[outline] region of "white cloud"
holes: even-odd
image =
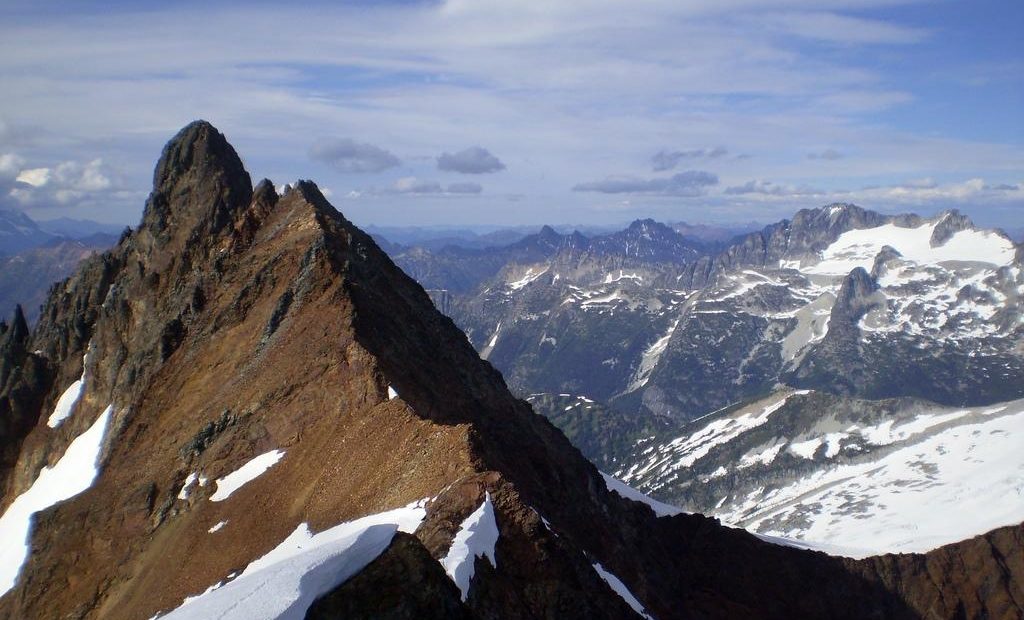
[[[927,29],[906,27],[880,21],[821,11],[803,11],[801,12],[786,12],[761,17],[758,21],[759,26],[776,29],[787,34],[839,44],[893,44],[900,45],[918,43],[931,35]]]
[[[311,147],[309,154],[311,159],[325,163],[342,173],[374,173],[398,166],[401,162],[398,157],[386,150],[372,144],[356,142],[352,139],[345,138],[318,142]]]
[[[470,174],[481,174],[498,172],[505,169],[506,165],[486,149],[478,146],[474,146],[454,153],[443,153],[437,159],[438,170]]]
[[[728,154],[728,150],[724,147],[718,146],[719,147],[693,149],[681,151],[667,151],[663,150],[656,153],[652,158],[652,167],[655,172],[665,171],[673,169],[682,161],[686,159],[716,159],[724,156]]]
[[[434,194],[441,193],[443,190],[440,184],[435,181],[427,181],[418,179],[415,177],[404,177],[395,181],[389,190],[395,193],[406,194]]]
[[[0,174],[9,180],[0,184],[0,204],[11,201],[21,208],[75,207],[80,203],[118,194],[123,188],[115,186],[111,172],[99,158],[87,162],[65,161],[50,167],[24,168],[24,159],[12,154],[0,156]]]
[[[12,180],[16,178],[23,168],[24,164],[24,159],[13,153],[4,153],[0,155],[0,180],[5,179]]]
[[[580,183],[573,187],[573,191],[580,192],[595,192],[609,194],[646,194],[685,197],[692,197],[704,195],[709,187],[716,185],[718,181],[717,175],[703,171],[692,170],[676,174],[670,177],[664,178],[643,179],[634,177],[609,177],[604,180]]]
[[[26,169],[19,172],[15,180],[18,182],[30,185],[34,187],[41,187],[45,185],[49,182],[51,172],[49,168],[37,168],[33,169]]]
[[[780,185],[766,180],[751,180],[741,185],[728,187],[724,190],[724,194],[729,195],[736,195],[759,194],[763,195],[784,197],[801,196],[823,196],[827,194],[824,190],[812,188],[807,186]]]
[[[930,179],[922,179],[892,186],[867,188],[853,193],[860,200],[867,202],[892,202],[909,205],[916,205],[941,202],[959,203],[982,199],[988,202],[1019,201],[1024,199],[1020,184],[999,184],[991,185],[981,178],[972,178],[965,181],[939,184]]]

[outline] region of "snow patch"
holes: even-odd
[[[758,464],[767,465],[773,461],[786,444],[786,440],[782,439],[758,451],[749,453],[742,457],[737,467],[741,469],[753,466]]]
[[[491,338],[488,343],[480,353],[480,357],[486,361],[496,345],[500,331],[501,325],[501,321],[499,321]]]
[[[606,274],[605,278],[602,283],[605,284],[609,284],[617,282],[623,279],[628,279],[638,283],[642,283],[643,277],[635,273],[627,273],[620,269],[617,276],[610,273]]]
[[[609,572],[599,563],[594,563],[593,567],[599,576],[639,615],[644,618],[650,620],[654,620],[637,598],[632,594],[622,581],[613,574]]]
[[[652,472],[657,472],[657,479],[664,480],[674,471],[690,467],[717,446],[729,442],[744,433],[767,422],[770,416],[783,407],[791,396],[806,394],[809,390],[797,390],[779,398],[758,409],[739,412],[713,420],[699,430],[676,438],[669,442],[658,447],[655,455],[645,464],[631,468],[625,477],[630,480],[646,477]]]
[[[60,397],[57,402],[53,412],[47,422],[47,426],[51,428],[56,428],[73,413],[74,408],[81,396],[84,387],[86,370],[89,359],[89,354],[91,343],[86,346],[86,352],[83,356],[83,367],[81,377],[70,385]]]
[[[666,333],[652,344],[642,355],[639,367],[633,380],[626,390],[626,393],[632,392],[644,386],[648,381],[651,373],[656,366],[667,347],[669,341],[672,335],[677,328],[680,321],[678,318],[668,329]]]
[[[679,508],[656,500],[631,487],[619,480],[602,472],[601,473],[603,478],[609,491],[614,491],[624,498],[643,503],[651,507],[657,517],[671,516],[683,513],[683,511]]]
[[[539,278],[541,276],[548,271],[549,267],[547,265],[542,269],[537,269],[533,267],[529,268],[524,276],[518,280],[507,284],[508,288],[514,291],[518,291]]]
[[[822,438],[814,438],[809,440],[800,442],[792,442],[788,447],[788,451],[796,455],[805,459],[813,459],[814,455],[822,443]]]
[[[33,514],[77,495],[90,487],[99,473],[99,459],[109,420],[114,407],[110,404],[86,431],[74,439],[53,467],[44,467],[29,489],[15,499],[0,518],[0,596],[14,587],[21,568],[29,553],[30,536]]]
[[[499,535],[493,505],[488,491],[483,502],[461,525],[446,556],[440,561],[446,572],[460,590],[462,601],[466,601],[473,576],[477,557],[486,557],[493,567],[497,567],[495,548]]]
[[[276,548],[248,565],[241,575],[224,585],[216,584],[200,595],[187,598],[183,604],[165,616],[163,620],[303,620],[308,608],[316,599],[350,578],[379,556],[389,545],[396,531],[413,532],[426,515],[421,501],[399,509],[373,515],[338,525],[314,535],[303,522]]]
[[[191,486],[197,481],[198,477],[197,472],[191,472],[186,478],[177,496],[181,500],[187,500],[190,494]]]
[[[218,502],[226,499],[237,490],[244,485],[258,477],[280,460],[284,454],[284,450],[275,450],[256,456],[238,469],[224,477],[216,480],[217,489],[210,498],[211,501]]]
[[[825,553],[829,555],[856,558],[862,558],[871,555],[871,553],[863,549],[829,544],[805,541],[782,537],[754,533],[754,535],[761,540],[772,544],[805,550],[818,551]]]
[[[47,422],[47,426],[51,428],[57,428],[66,419],[70,416],[74,408],[81,396],[84,383],[82,378],[73,382],[62,394],[58,400],[52,413]]]

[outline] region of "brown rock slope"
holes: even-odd
[[[435,311],[424,291],[390,262],[370,238],[342,217],[308,181],[279,196],[267,180],[254,189],[235,151],[211,125],[197,121],[184,129],[164,148],[141,225],[110,252],[86,261],[76,274],[52,292],[33,335],[0,335],[0,414],[17,411],[14,425],[3,419],[4,446],[18,446],[0,474],[3,510],[112,403],[114,413],[103,444],[101,473],[89,490],[36,515],[28,559],[13,590],[0,598],[0,618],[146,618],[175,607],[269,551],[304,521],[314,530],[433,497],[415,536],[398,534],[383,555],[309,608],[309,618],[627,618],[637,616],[592,568],[596,561],[619,577],[654,618],[816,618],[1019,617],[1021,576],[1019,528],[998,536],[987,557],[976,540],[926,555],[877,558],[860,563],[769,544],[696,514],[657,518],[649,508],[608,491],[600,475],[547,420],[510,395],[499,373],[479,357],[451,321]],[[461,522],[480,505],[486,491],[493,499],[498,527],[497,568],[481,558],[465,604],[435,560],[445,555]],[[213,485],[192,485],[185,499],[179,493],[191,473],[214,480],[274,448],[285,452],[280,462],[223,502],[208,501]],[[74,414],[55,430],[44,422],[61,392],[84,372],[86,388]],[[207,530],[224,520],[214,539]],[[401,397],[389,400],[389,384]]]

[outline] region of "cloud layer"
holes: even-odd
[[[611,177],[604,180],[580,183],[573,187],[573,191],[580,192],[596,192],[608,194],[645,194],[684,197],[692,197],[704,195],[708,187],[718,185],[718,177],[710,172],[692,170],[676,174],[667,178],[642,179],[631,177]]]
[[[375,173],[399,166],[402,162],[394,154],[380,147],[366,143],[360,143],[348,138],[344,138],[316,143],[308,152],[311,159],[327,164],[339,172],[346,173]]]
[[[13,153],[0,154],[0,207],[26,209],[54,209],[101,203],[105,200],[118,200],[133,194],[125,190],[120,179],[100,158],[85,162],[73,161],[60,162],[50,167],[27,167],[25,159]]]
[[[439,170],[467,174],[481,174],[498,172],[505,169],[505,165],[495,156],[486,149],[478,146],[474,146],[454,153],[444,153],[437,158],[437,166]]]
[[[764,180],[751,180],[741,185],[728,187],[724,190],[724,194],[734,196],[738,195],[757,194],[773,196],[783,196],[787,197],[798,196],[823,196],[827,194],[824,190],[803,186],[782,185]]]
[[[670,170],[674,168],[682,161],[688,159],[714,159],[728,155],[728,150],[721,146],[708,149],[706,148],[667,152],[663,150],[655,154],[652,158],[652,169],[657,172]]]

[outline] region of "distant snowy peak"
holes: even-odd
[[[947,213],[934,220],[910,227],[891,222],[877,227],[848,230],[818,255],[818,261],[806,264],[802,261],[795,265],[791,262],[782,262],[780,266],[793,266],[809,274],[839,276],[847,274],[858,266],[870,272],[878,256],[888,247],[895,251],[903,260],[923,265],[936,265],[955,262],[978,263],[996,267],[1007,266],[1013,262],[1016,249],[1011,239],[996,231],[980,230],[970,227],[944,228],[942,224],[957,217],[954,213]]]
[[[695,259],[705,252],[701,244],[685,237],[670,227],[651,219],[635,220],[628,228],[619,232],[594,238],[591,243],[591,248],[594,253],[605,255],[613,255],[655,262],[682,262]]]

